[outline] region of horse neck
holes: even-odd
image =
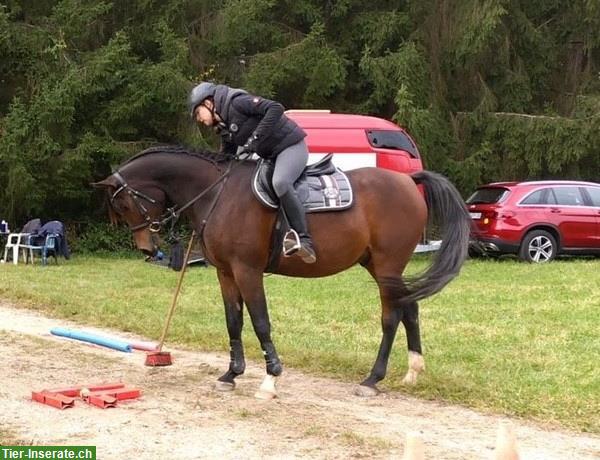
[[[215,166],[211,161],[189,155],[165,154],[158,153],[143,157],[129,164],[120,171],[131,182],[138,182],[147,186],[162,189],[171,203],[179,207],[184,205],[219,179],[226,169],[226,165]]]

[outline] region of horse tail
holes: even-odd
[[[404,284],[408,291],[408,295],[403,299],[416,301],[432,295],[438,292],[457,276],[467,256],[471,224],[471,219],[460,193],[446,177],[430,171],[421,171],[410,175],[416,184],[423,184],[425,197],[430,216],[428,221],[439,224],[442,234],[442,243],[430,267],[423,272],[414,276],[403,277]]]

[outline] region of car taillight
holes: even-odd
[[[496,211],[483,211],[482,214],[482,218],[483,224],[489,224],[491,220],[493,220],[497,218],[498,214]]]

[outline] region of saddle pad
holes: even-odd
[[[347,209],[353,205],[353,191],[350,183],[345,173],[334,167],[324,168],[328,174],[316,174],[312,171],[309,176],[304,172],[294,185],[297,194],[307,213],[312,212],[337,211]],[[277,209],[280,205],[271,185],[271,180],[273,172],[273,163],[260,161],[252,179],[252,188],[255,195],[262,204],[270,208]]]

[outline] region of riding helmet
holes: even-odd
[[[193,88],[191,92],[189,97],[188,104],[190,111],[190,116],[194,119],[194,111],[206,98],[215,96],[216,85],[214,83],[206,82],[202,82]]]

